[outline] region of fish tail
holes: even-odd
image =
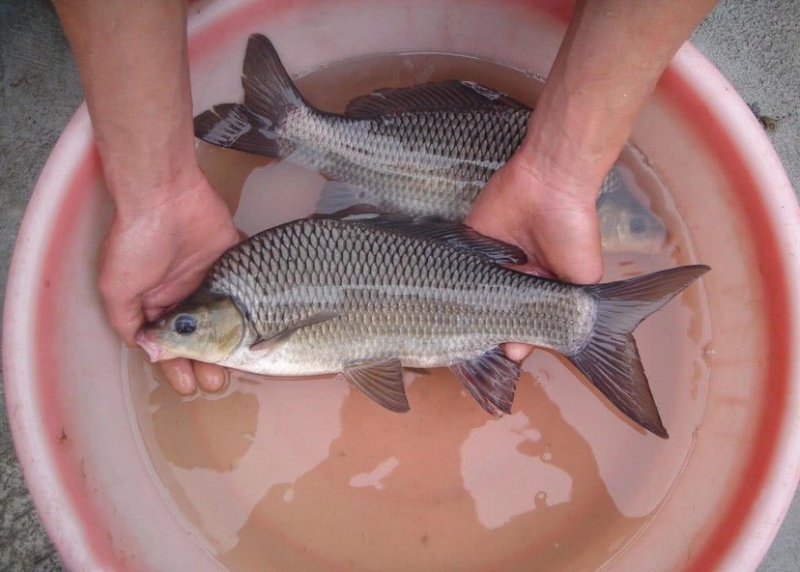
[[[308,106],[286,71],[272,43],[263,35],[253,34],[249,39],[245,55],[242,80],[244,91],[244,104],[222,104],[200,114],[194,120],[195,136],[207,142],[219,146],[280,159],[286,154],[281,152],[280,137],[288,116],[294,111]]]
[[[632,333],[641,321],[664,305],[708,270],[708,265],[692,265],[665,270],[626,280],[584,287],[597,299],[596,323],[590,338],[576,354],[566,356],[617,408],[631,419],[660,438],[668,438],[668,434],[663,425],[649,386]]]

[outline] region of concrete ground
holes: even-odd
[[[59,134],[82,99],[74,63],[51,6],[46,0],[0,0],[0,280],[4,290],[11,253],[22,215],[38,175]],[[743,97],[760,116],[782,160],[795,189],[800,188],[800,41],[800,1],[786,0],[728,0],[722,2],[696,32],[692,42],[717,65]],[[0,384],[0,570],[27,571],[62,570],[62,565],[36,514],[27,492],[14,452],[5,409],[4,393]],[[796,495],[793,505],[774,544],[758,570],[762,572],[800,571],[800,495]]]

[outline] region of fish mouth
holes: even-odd
[[[158,344],[153,341],[146,330],[140,330],[136,335],[135,342],[147,353],[150,360],[152,362],[162,361],[168,358],[168,351]]]

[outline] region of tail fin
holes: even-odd
[[[217,105],[210,111],[205,111],[194,119],[195,135],[206,142],[219,146],[277,158],[282,156],[278,139],[288,115],[293,111],[307,106],[282,64],[271,42],[264,35],[254,34],[249,39],[245,55],[242,80],[245,95],[243,104],[229,104]]]
[[[581,350],[568,358],[617,408],[635,422],[659,437],[668,438],[667,432],[663,425],[647,381],[632,332],[642,320],[665,305],[670,300],[708,270],[709,266],[696,265],[675,268],[657,272],[627,280],[585,287],[597,298],[597,317],[595,327],[591,337]]]

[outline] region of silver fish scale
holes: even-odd
[[[330,179],[345,181],[362,189],[368,202],[384,209],[416,215],[433,215],[456,221],[463,220],[484,184],[494,172],[508,160],[524,138],[530,111],[521,109],[487,107],[457,112],[409,112],[372,119],[358,119],[320,112],[306,106],[291,112],[284,123],[280,143],[282,156],[315,169]]]
[[[260,372],[278,375],[300,375],[342,370],[347,364],[384,357],[399,357],[406,367],[432,367],[449,365],[478,356],[505,341],[519,341],[549,347],[569,355],[589,337],[594,323],[594,299],[580,288],[518,273],[493,264],[481,256],[455,248],[436,240],[414,237],[362,223],[333,219],[300,220],[262,232],[225,254],[210,271],[205,284],[207,290],[232,297],[256,331],[248,345],[259,339],[269,338],[313,316],[324,312],[335,318],[303,327],[274,349]],[[225,365],[243,365],[241,354]]]

